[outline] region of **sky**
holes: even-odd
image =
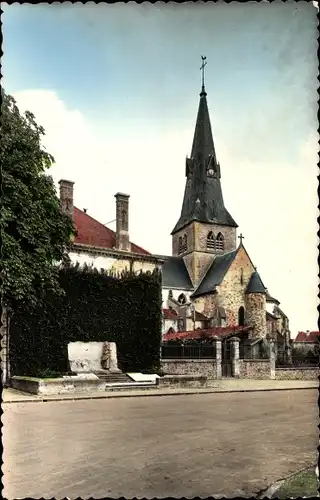
[[[225,204],[245,238],[243,242],[265,285],[289,317],[292,339],[301,330],[318,330],[317,204],[318,121],[317,116],[317,10],[311,2],[277,2],[270,3],[165,3],[69,4],[3,4],[3,84],[5,91],[15,97],[21,111],[30,110],[47,132],[43,143],[56,160],[50,171],[57,187],[61,178],[74,181],[74,204],[104,224],[115,219],[115,192],[130,193],[130,240],[156,254],[171,254],[171,232],[180,215],[185,184],[185,157],[190,154],[201,86],[201,55],[207,56],[206,91],[217,156],[221,166],[221,179]],[[114,221],[107,226],[115,229]]]

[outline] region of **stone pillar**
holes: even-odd
[[[238,378],[239,378],[240,374],[240,368],[239,357],[240,359],[239,352],[239,344],[240,340],[236,337],[232,337],[229,341],[231,344],[231,350],[232,370],[232,376]]]
[[[8,386],[10,382],[11,375],[10,371],[9,348],[9,318],[8,309],[1,303],[1,362],[2,378],[2,382],[3,386]]]
[[[129,239],[129,195],[121,193],[117,193],[115,196],[116,200],[116,249],[129,252],[131,251],[131,247]]]
[[[276,377],[275,366],[276,357],[275,342],[272,340],[271,339],[269,344],[270,362],[270,377],[273,381]]]
[[[73,198],[73,188],[74,182],[62,179],[59,181],[60,189],[60,202],[62,211],[67,215],[72,218],[73,218],[74,205]]]
[[[213,337],[213,342],[215,343],[216,353],[216,377],[217,379],[221,379],[222,375],[222,349],[221,342],[220,338],[217,337]]]

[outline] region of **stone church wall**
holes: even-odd
[[[188,252],[189,250],[194,248],[194,228],[193,224],[189,224],[189,225],[182,229],[172,236],[172,255],[175,256],[180,255],[179,252],[179,238],[184,236],[185,234],[187,237],[187,251],[182,253],[181,255]]]
[[[246,318],[249,325],[254,327],[254,330],[251,335],[253,337],[265,337],[267,333],[266,310],[266,299],[264,294],[258,293],[251,293],[246,296]]]
[[[207,251],[207,237],[209,232],[212,231],[216,237],[220,231],[224,237],[225,245],[225,251],[230,251],[235,250],[237,245],[236,238],[236,228],[235,228],[213,224],[209,224],[197,222],[194,222],[195,243],[195,250],[202,251]],[[216,252],[212,252],[213,254]]]
[[[246,253],[243,249],[240,249],[235,259],[226,274],[221,284],[217,288],[218,293],[217,298],[217,305],[224,307],[227,316],[226,320],[228,325],[238,325],[238,319],[239,309],[241,306],[245,308],[245,318],[247,323],[250,324],[247,320],[245,298],[245,291],[251,275],[254,270],[253,266]],[[241,274],[243,281],[241,285]]]

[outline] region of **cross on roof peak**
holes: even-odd
[[[238,237],[240,240],[240,246],[242,244],[242,240],[246,238],[242,235],[242,233],[240,233],[240,235]]]

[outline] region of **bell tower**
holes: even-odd
[[[217,161],[212,132],[207,101],[207,95],[204,82],[204,69],[206,65],[206,57],[202,56],[202,85],[199,105],[191,153],[190,157],[187,157],[185,174],[186,182],[181,214],[172,232],[172,252],[173,256],[182,255],[195,287],[200,282],[206,271],[216,256],[236,249],[236,232],[237,224],[227,210],[224,204],[221,185],[221,171],[219,162]]]

